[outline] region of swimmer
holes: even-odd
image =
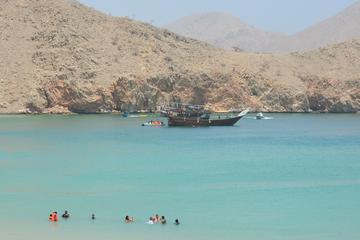
[[[134,222],[134,218],[129,216],[126,216],[125,219],[126,224],[127,223],[131,223]]]
[[[150,217],[149,222],[148,220],[147,224],[153,225],[154,223],[153,217]]]
[[[56,212],[53,212],[53,215],[54,221],[58,221],[58,212],[54,211]]]
[[[160,217],[157,213],[154,218],[156,223],[160,221]]]
[[[65,211],[63,215],[62,214],[62,218],[67,219],[71,216],[70,215],[68,212],[69,211]]]
[[[58,220],[57,212],[52,212],[49,217],[49,220],[53,222],[57,222]]]
[[[96,219],[95,214],[92,214],[91,219],[94,220]]]
[[[176,225],[180,225],[180,223],[178,219],[176,219],[174,223]]]
[[[162,216],[160,220],[160,223],[164,225],[165,223],[166,225],[166,221],[165,216]]]

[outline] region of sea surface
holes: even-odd
[[[255,121],[251,115],[232,127],[194,128],[156,128],[139,126],[150,118],[123,118],[117,115],[31,116],[0,116],[0,240],[32,240],[65,239],[69,240],[122,239],[216,240],[220,239],[269,240],[360,240],[360,115],[342,114],[269,114],[274,119]],[[49,212],[57,210],[61,214],[65,209],[71,213],[71,219],[53,224],[48,221]],[[145,224],[149,217],[157,213],[166,217],[168,221],[166,226]],[[124,224],[123,219],[126,215],[135,216],[135,224]],[[181,226],[174,226],[173,221],[177,218],[181,221]],[[89,218],[93,212],[97,218],[94,222]]]

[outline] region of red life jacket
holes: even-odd
[[[50,214],[49,219],[49,220],[53,222],[57,222],[58,221],[58,217],[56,213],[54,212]]]
[[[53,221],[56,222],[58,221],[58,217],[57,214],[53,214]]]

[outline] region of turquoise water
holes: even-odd
[[[246,117],[236,127],[192,128],[146,128],[139,125],[147,119],[123,119],[116,115],[52,116],[0,116],[0,239],[20,240],[25,239],[176,239],[196,239],[303,240],[360,239],[360,115],[273,114],[274,120],[257,121]],[[72,215],[71,219],[54,224],[47,221],[48,213],[54,210],[61,212],[68,209]],[[144,224],[148,217],[157,213],[167,216],[169,224],[165,226]],[[136,217],[136,223],[127,226],[121,219],[128,214]],[[171,224],[176,217],[183,223],[178,227]],[[89,220],[92,212],[99,218],[95,221]]]

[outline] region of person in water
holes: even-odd
[[[166,221],[165,216],[162,216],[160,220],[160,223],[164,225],[165,223],[166,225]]]
[[[67,210],[66,210],[62,216],[62,218],[66,219],[70,218],[70,215]]]
[[[154,218],[154,222],[157,223],[160,221],[160,217],[157,213]]]
[[[150,217],[148,222],[146,223],[152,225],[156,222],[154,222],[154,218],[152,217]]]
[[[134,222],[134,218],[129,216],[126,216],[125,219],[125,223],[130,223]]]
[[[94,220],[96,219],[95,214],[92,214],[91,219]]]
[[[174,223],[176,225],[180,225],[180,223],[178,219],[176,219]]]
[[[49,220],[53,222],[57,222],[58,220],[57,212],[52,212],[49,217]]]

